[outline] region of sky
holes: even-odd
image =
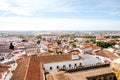
[[[54,30],[54,31],[61,30],[76,30],[74,31],[83,30],[120,30],[120,0],[0,0],[0,31],[24,31],[28,30],[33,31],[38,31],[45,30],[49,31]]]

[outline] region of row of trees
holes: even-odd
[[[88,35],[84,35],[86,36],[82,36],[82,38],[96,38],[96,36]]]
[[[116,44],[115,42],[106,42],[100,41],[102,42],[96,42],[97,46],[104,47],[102,48],[107,48],[112,46]]]
[[[114,38],[120,38],[120,36],[105,36],[105,38],[111,38],[109,37]]]

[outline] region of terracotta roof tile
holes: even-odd
[[[103,50],[104,54],[107,55],[108,58],[118,58],[115,54],[107,50]]]
[[[8,70],[9,66],[8,66],[4,64],[0,64],[0,73],[4,72]]]
[[[34,80],[32,79],[37,80],[44,80],[42,79],[43,75],[42,77],[43,73],[43,70],[42,63],[37,61],[33,59],[31,58],[33,57],[31,57],[28,70],[27,73],[26,79],[24,80]]]
[[[29,57],[26,57],[19,61],[17,62],[19,63],[17,68],[13,74],[12,78],[10,79],[13,80],[43,80],[43,66],[42,62],[40,62],[36,60],[32,57],[35,57],[33,56]]]
[[[10,53],[14,50],[8,49],[0,49],[0,53],[4,52],[9,53]]]
[[[48,52],[43,52],[45,53],[41,53],[40,56],[48,56],[52,55],[52,54]]]
[[[65,54],[63,55],[54,55],[42,56],[38,56],[34,57],[35,59],[39,61],[45,63],[49,63],[58,62],[71,61],[72,60],[71,56],[73,55],[71,54]],[[79,59],[84,59],[82,57]]]
[[[74,54],[79,54],[81,52],[78,50],[72,50],[69,52],[67,53]]]
[[[96,49],[101,49],[101,47],[97,46],[94,45],[94,46],[91,47],[95,50]]]
[[[37,57],[36,55],[35,59],[41,62],[46,63],[61,62],[62,61],[70,61],[71,59],[71,55],[69,54],[65,54],[67,55],[55,55],[43,56],[39,56]]]
[[[29,60],[31,58],[28,57],[26,57],[20,60],[18,65],[15,71],[14,72],[12,77],[11,80],[24,80],[25,76],[25,74],[29,65],[28,66]]]
[[[107,50],[103,50],[97,53],[97,55],[98,55],[112,59],[117,58],[118,58],[115,54]]]

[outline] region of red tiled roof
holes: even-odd
[[[117,58],[118,58],[115,54],[107,50],[103,50],[97,53],[97,55],[98,55],[112,59]]]
[[[101,51],[100,51],[95,54],[97,55],[105,57],[108,57]]]
[[[71,60],[71,54],[66,54],[64,55],[46,55],[48,56],[35,55],[28,57],[29,56],[25,56],[25,58],[24,58],[19,61],[18,62],[18,66],[14,73],[14,75],[13,75],[11,80],[43,80],[43,63],[49,63],[56,62],[67,61]],[[80,59],[82,59],[81,57]]]
[[[40,42],[46,46],[49,46],[47,45],[52,44],[46,41],[42,41]]]
[[[66,54],[62,55],[55,55],[41,56],[36,56],[35,59],[41,62],[46,63],[60,62],[69,61],[73,60],[72,59],[71,56],[72,58],[72,54]],[[79,59],[84,59],[82,57]]]
[[[91,47],[95,50],[96,49],[101,49],[101,47],[95,45]]]
[[[32,57],[35,57],[33,56],[29,57],[26,57],[19,61],[17,62],[19,63],[17,68],[14,72],[12,77],[11,80],[43,80],[43,66],[42,62],[40,62],[36,60]]]
[[[56,36],[58,35],[50,34],[45,34],[40,37],[49,36]]]
[[[2,74],[0,74],[0,79],[2,79]]]
[[[75,54],[79,54],[81,52],[78,50],[73,50],[67,53]]]
[[[48,56],[52,55],[52,54],[48,52],[43,52],[45,53],[41,53],[40,56]]]
[[[11,53],[16,54],[20,53],[18,52],[20,51],[14,51]]]
[[[118,58],[115,54],[107,50],[103,50],[104,54],[107,55],[108,58]]]
[[[96,40],[104,40],[105,39],[104,36],[102,36],[100,35],[96,37]]]
[[[14,72],[12,77],[11,80],[25,80],[24,77],[25,79],[25,74],[29,65],[28,65],[30,58],[28,57],[23,58],[22,60],[20,60],[16,69]]]
[[[38,56],[34,57],[35,59],[41,62],[46,63],[60,62],[63,61],[61,62],[66,61],[70,61],[71,59],[71,54],[66,54],[64,55],[54,55],[42,56]]]
[[[42,62],[39,62],[33,59],[31,58],[33,57],[31,57],[28,70],[27,73],[26,79],[24,80],[34,80],[32,79],[37,80],[43,80],[43,77],[42,79],[43,75],[43,69]]]
[[[0,53],[7,52],[5,53],[10,53],[14,50],[8,49],[0,49]]]
[[[120,53],[117,53],[118,56],[120,56]]]
[[[4,64],[0,64],[0,73],[4,72],[8,70],[9,66],[8,66]]]

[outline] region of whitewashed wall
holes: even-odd
[[[83,66],[87,66],[94,65],[98,63],[102,63],[103,62],[99,59],[95,58],[92,59],[91,57],[90,59],[80,60],[76,60],[63,62],[62,62],[48,63],[44,64],[45,71],[46,70],[50,72],[54,72],[57,71],[57,66],[59,66],[59,68],[63,68],[63,64],[64,66],[65,64],[66,68],[69,68],[70,63],[71,64],[71,68],[74,68],[76,63],[76,67],[80,66],[80,64]],[[50,70],[50,67],[52,67],[52,70]]]

